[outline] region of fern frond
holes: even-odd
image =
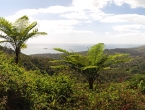
[[[55,69],[60,69],[65,68],[66,69],[70,67],[64,65],[60,65],[58,66],[50,66],[50,68]]]
[[[70,54],[70,52],[66,50],[59,48],[55,48],[53,49],[59,52],[61,52],[66,54]]]

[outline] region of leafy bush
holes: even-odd
[[[78,92],[76,92],[74,98],[69,102],[76,102],[71,105],[71,107],[76,108],[73,110],[77,109],[82,110],[144,110],[145,108],[145,97],[142,95],[137,91],[132,89],[128,89],[127,86],[128,84],[119,83],[121,84],[114,83],[116,84],[104,85],[106,86],[104,90],[104,86],[101,90],[100,88],[100,93],[97,89],[97,91],[93,91],[77,88],[75,88],[79,90],[80,91],[74,90]]]
[[[145,94],[145,75],[139,74],[137,74],[133,76],[129,83],[129,87],[134,89],[138,89],[141,93]]]
[[[0,109],[13,110],[39,110],[53,108],[57,108],[57,105],[61,104],[62,105],[66,103],[68,97],[73,93],[72,86],[72,80],[67,76],[61,75],[53,76],[43,75],[37,71],[27,71],[22,68],[21,68],[14,64],[13,65],[8,63],[9,62],[5,56],[1,54],[0,65],[0,102]]]
[[[135,77],[131,79],[131,82],[117,83],[107,83],[101,84],[95,87],[93,91],[88,88],[88,84],[83,82],[83,83],[77,81],[64,74],[60,74],[51,76],[48,76],[48,74],[41,74],[40,71],[26,71],[25,69],[21,68],[14,64],[13,65],[9,59],[8,61],[8,57],[3,54],[0,54],[0,110],[144,110],[145,108],[145,96],[139,91],[142,91],[144,86],[144,79],[145,79],[143,75],[141,76]]]

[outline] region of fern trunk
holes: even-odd
[[[20,48],[16,47],[15,52],[15,63],[18,64],[19,60]]]
[[[88,82],[89,84],[89,89],[93,90],[94,80],[93,78],[89,78]]]

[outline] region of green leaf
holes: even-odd
[[[98,66],[85,66],[87,67],[82,67],[82,70],[93,69],[98,69]]]
[[[27,48],[27,45],[26,44],[22,44],[21,47],[21,49],[23,49]]]
[[[52,66],[49,68],[58,69],[67,68],[69,67],[64,65],[60,65],[58,66]]]
[[[91,47],[88,52],[87,54],[89,58],[90,62],[92,65],[96,64],[97,61],[98,63],[99,58],[100,60],[104,51],[104,44],[102,43],[98,43],[100,44],[97,44]]]
[[[59,48],[55,48],[53,49],[59,52],[61,52],[66,54],[70,54],[71,53],[66,50]]]

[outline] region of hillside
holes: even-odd
[[[94,89],[90,90],[88,84],[87,80],[80,74],[75,71],[71,71],[71,69],[65,69],[61,71],[54,71],[50,69],[51,63],[48,62],[54,58],[61,56],[57,53],[55,57],[51,53],[51,59],[50,56],[43,57],[37,56],[30,56],[21,54],[21,58],[19,66],[12,63],[10,63],[12,57],[14,57],[14,51],[8,48],[0,47],[1,51],[5,52],[5,54],[1,54],[0,65],[2,65],[0,69],[0,95],[0,110],[29,110],[32,108],[39,110],[67,110],[65,109],[74,110],[144,110],[145,106],[145,75],[139,74],[137,73],[144,73],[145,62],[144,61],[144,51],[145,46],[140,47],[127,49],[112,49],[104,50],[110,54],[115,53],[126,53],[130,54],[132,58],[132,62],[125,63],[112,67],[108,70],[101,72],[100,73],[94,84]],[[47,72],[49,74],[56,72],[61,74],[49,75],[43,73]],[[84,54],[87,52],[82,52],[80,53]],[[29,70],[31,71],[26,71],[26,69]],[[32,71],[37,70],[39,71]]]
[[[107,49],[104,51],[110,54],[118,53],[122,53],[129,54],[132,58],[133,60],[131,62],[127,63],[121,65],[120,68],[123,68],[125,72],[126,70],[129,71],[131,73],[144,73],[145,69],[145,45],[143,46],[132,48],[121,48],[111,49]],[[39,54],[29,55],[21,54],[21,63],[25,68],[27,70],[39,70],[43,73],[48,72],[46,73],[53,74],[54,72],[51,68],[50,70],[50,65],[52,65],[48,62],[52,59],[59,59],[61,58],[61,54],[55,54],[47,53],[45,54]],[[8,48],[0,46],[0,50],[1,50],[8,54],[13,56],[14,58],[14,51],[12,49],[8,49]],[[84,52],[80,52],[78,53],[86,54],[86,51],[82,51]]]
[[[109,53],[126,53],[131,55],[132,56],[145,56],[145,45],[144,45],[142,46],[141,46],[133,48],[121,48],[111,49],[107,49],[105,50]]]
[[[51,68],[50,70],[50,65],[49,61],[52,59],[47,57],[47,58],[38,57],[34,57],[27,55],[21,53],[20,58],[20,65],[26,69],[27,70],[36,70],[41,72],[42,73],[46,73],[50,74],[50,75],[54,73],[54,72]],[[14,55],[15,57],[14,52],[11,48],[9,48],[0,46],[0,51],[4,52],[6,54],[10,57],[11,60],[14,60]]]
[[[110,54],[118,53],[122,53],[129,54],[131,56],[132,60],[131,62],[122,64],[119,68],[121,68],[125,71],[127,71],[131,73],[144,73],[145,69],[145,45],[141,46],[132,48],[121,48],[111,49],[107,49],[104,51]],[[39,57],[46,58],[59,59],[61,54],[53,54],[47,53],[45,54],[39,54],[29,55],[32,57]],[[80,52],[78,53],[86,54],[86,51],[82,51],[84,52]]]
[[[143,73],[144,75],[145,69],[145,45],[141,46],[133,48],[120,48],[112,49],[108,49],[105,51],[111,54],[116,53],[124,53],[128,54],[132,57],[132,61],[128,63],[126,63],[122,65],[124,69],[127,69],[125,70],[129,71],[134,74],[137,73]]]

